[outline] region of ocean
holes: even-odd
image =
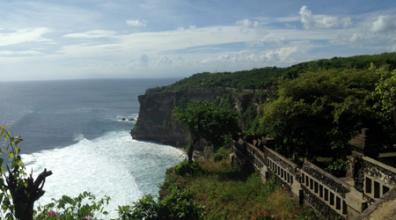
[[[170,84],[174,79],[160,79],[155,80],[143,79],[109,79],[103,80],[34,81],[28,82],[0,82],[0,124],[6,125],[14,135],[20,135],[24,140],[21,144],[23,159],[27,166],[27,172],[33,171],[36,175],[45,168],[53,171],[53,175],[48,177],[44,188],[47,192],[38,202],[38,206],[50,202],[52,198],[59,198],[63,195],[75,196],[84,191],[88,191],[99,197],[106,195],[111,197],[108,209],[113,214],[119,205],[131,204],[145,194],[158,195],[158,189],[164,178],[166,169],[184,159],[184,153],[178,149],[168,146],[133,140],[129,133],[137,119],[139,108],[137,96],[143,94],[145,90],[152,87]]]

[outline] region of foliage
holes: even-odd
[[[380,76],[377,72],[368,70],[349,70],[340,72],[328,71],[324,71],[317,73],[306,73],[295,79],[291,80],[286,80],[280,83],[277,98],[263,105],[263,114],[260,119],[260,125],[258,132],[272,136],[277,142],[280,151],[288,155],[295,153],[301,156],[311,157],[315,155],[325,154],[335,156],[340,155],[344,155],[347,150],[348,142],[362,127],[369,127],[382,128],[381,122],[383,122],[380,115],[372,107],[375,102],[372,95],[377,81],[379,80]]]
[[[192,135],[192,136],[202,138],[212,143],[213,145],[218,146],[223,144],[225,140],[227,134],[233,134],[238,131],[237,117],[235,112],[230,111],[229,109],[223,108],[216,106],[214,103],[202,101],[200,102],[191,102],[187,104],[184,108],[180,108],[176,110],[176,115],[178,119],[187,125]]]
[[[167,196],[163,198],[157,202],[151,195],[144,196],[136,202],[131,206],[125,206],[119,207],[119,218],[122,220],[139,220],[143,219],[148,220],[190,220],[201,219],[203,211],[203,207],[196,204],[193,200],[191,194],[187,191],[179,189],[174,188]]]
[[[178,91],[183,90],[203,88],[227,88],[250,89],[258,89],[263,88],[267,86],[272,82],[274,78],[278,77],[283,72],[283,68],[271,67],[266,67],[266,68],[247,70],[249,71],[240,71],[232,73],[231,72],[211,73],[207,72],[194,74],[194,75],[185,79],[179,81],[170,86],[157,88],[148,90],[149,93],[166,92]]]
[[[12,136],[10,132],[4,127],[0,125],[0,144],[2,145],[0,148],[0,200],[1,208],[0,213],[4,219],[15,219],[13,218],[28,220],[33,219],[33,210],[34,204],[44,193],[43,186],[44,188],[45,179],[53,173],[45,169],[34,180],[32,172],[28,177],[25,171],[25,167],[20,155],[20,147],[18,146],[22,139],[16,136]]]
[[[177,108],[176,111],[176,115],[177,119],[186,125],[189,129],[191,136],[191,141],[190,148],[188,154],[189,161],[193,160],[192,159],[192,154],[193,148],[198,142],[202,138],[214,145],[216,147],[222,146],[224,143],[228,135],[232,135],[236,133],[239,129],[236,113],[228,109],[220,107],[210,102],[200,101],[202,102],[191,102],[186,104],[186,106]]]
[[[201,170],[198,164],[199,163],[194,162],[190,163],[187,161],[185,160],[175,166],[175,171],[177,174],[182,176],[187,175],[192,175],[197,174],[202,171]]]
[[[346,170],[347,172],[348,165],[348,161],[343,159],[334,159],[334,160],[330,162],[331,163],[327,166],[326,170],[336,176],[340,177],[345,176]]]
[[[220,148],[215,152],[214,157],[214,161],[218,161],[225,160],[228,158],[231,153],[231,149],[230,148],[222,147]]]
[[[0,140],[1,145],[0,152],[0,194],[1,214],[1,218],[8,219],[14,219],[15,213],[13,202],[7,185],[5,175],[6,171],[5,167],[11,163],[11,168],[16,169],[21,176],[26,174],[24,168],[21,158],[19,154],[20,153],[20,149],[18,145],[21,141],[21,139],[13,136],[7,130],[4,126],[0,126]],[[4,158],[7,158],[5,162]],[[10,160],[12,161],[7,161],[7,159]]]
[[[143,219],[148,220],[154,220],[159,219],[159,214],[160,206],[158,202],[150,195],[145,195],[131,206],[121,206],[118,211],[119,213],[119,218],[122,220],[139,220]]]
[[[290,195],[286,193],[274,193],[278,191],[283,191],[275,182],[271,181],[263,184],[258,173],[250,173],[240,169],[231,167],[228,161],[223,160],[215,162],[207,160],[203,161],[199,160],[198,163],[203,171],[199,175],[189,176],[181,176],[175,173],[173,168],[168,172],[164,183],[161,187],[160,196],[165,198],[175,188],[180,188],[188,190],[191,194],[194,201],[199,204],[205,207],[203,219],[271,219],[271,215],[275,219],[281,219],[282,216],[288,216],[282,219],[311,219],[312,213],[303,213],[303,210],[299,209],[296,201],[294,201]],[[284,204],[278,203],[271,205],[274,200],[284,202]]]
[[[306,62],[284,68],[274,67],[267,67],[243,71],[231,72],[209,73],[207,72],[195,74],[188,78],[179,81],[171,85],[148,90],[148,93],[172,92],[191,89],[220,88],[253,89],[265,89],[271,86],[276,80],[281,78],[292,79],[298,77],[301,73],[310,72],[316,72],[324,70],[343,70],[347,69],[362,70],[368,69],[372,65],[379,67],[380,66],[386,66],[391,69],[396,67],[396,53],[382,53],[384,54],[372,55],[365,55],[349,57],[336,57],[329,59],[324,59]]]
[[[186,190],[181,190],[177,188],[173,188],[165,197],[161,199],[160,204],[160,215],[159,215],[161,219],[172,220],[190,220],[201,219],[203,211],[203,206],[196,204],[190,192]]]
[[[88,192],[84,192],[77,196],[73,198],[65,195],[57,200],[55,199],[50,203],[42,207],[38,207],[37,212],[35,219],[40,220],[61,220],[84,219],[95,219],[102,218],[109,214],[105,210],[105,206],[108,205],[110,199],[109,197],[105,197],[98,200],[96,198],[94,195]]]
[[[396,123],[395,113],[396,109],[396,70],[391,71],[383,70],[384,69],[380,70],[381,77],[377,84],[376,83],[375,91],[375,95],[378,99],[377,108],[378,106],[379,110],[385,114],[384,117],[390,120],[392,116]]]

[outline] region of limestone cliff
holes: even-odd
[[[133,137],[138,140],[150,141],[163,144],[166,144],[178,147],[183,147],[188,144],[189,136],[187,128],[176,120],[174,114],[175,107],[187,101],[192,101],[207,100],[212,101],[221,99],[231,105],[237,112],[241,114],[241,127],[247,126],[244,121],[251,120],[256,114],[258,109],[258,105],[263,99],[261,95],[257,95],[255,91],[251,90],[243,90],[245,91],[224,88],[200,89],[194,89],[162,92],[147,91],[146,94],[139,96],[140,110],[137,122],[131,133]]]
[[[135,139],[155,142],[180,147],[185,146],[188,142],[189,134],[187,129],[175,119],[174,110],[176,105],[187,100],[212,100],[222,94],[223,94],[222,90],[216,89],[211,90],[195,89],[193,90],[188,90],[173,92],[146,92],[146,94],[139,96],[140,109],[137,123],[132,131],[132,135]]]

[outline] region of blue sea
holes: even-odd
[[[184,154],[178,148],[133,140],[129,133],[133,127],[138,116],[139,106],[137,96],[143,94],[145,90],[152,87],[170,84],[175,79],[163,79],[159,80],[139,79],[108,79],[104,80],[35,81],[27,82],[0,82],[0,124],[6,125],[13,134],[22,136],[23,140],[21,146],[24,160],[27,165],[28,173],[32,170],[36,174],[46,168],[53,171],[53,175],[47,179],[45,187],[46,193],[39,201],[39,205],[47,203],[53,198],[58,198],[64,194],[74,196],[83,191],[89,191],[100,197],[106,195],[112,197],[108,212],[114,212],[118,205],[130,204],[145,194],[157,195],[159,187],[164,178],[166,169],[184,159]]]

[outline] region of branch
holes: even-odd
[[[47,169],[44,169],[44,171],[38,175],[38,176],[34,182],[33,184],[35,189],[43,188],[41,187],[39,186],[42,185],[43,185],[45,181],[45,180],[48,176],[52,175],[52,171],[47,171]]]

